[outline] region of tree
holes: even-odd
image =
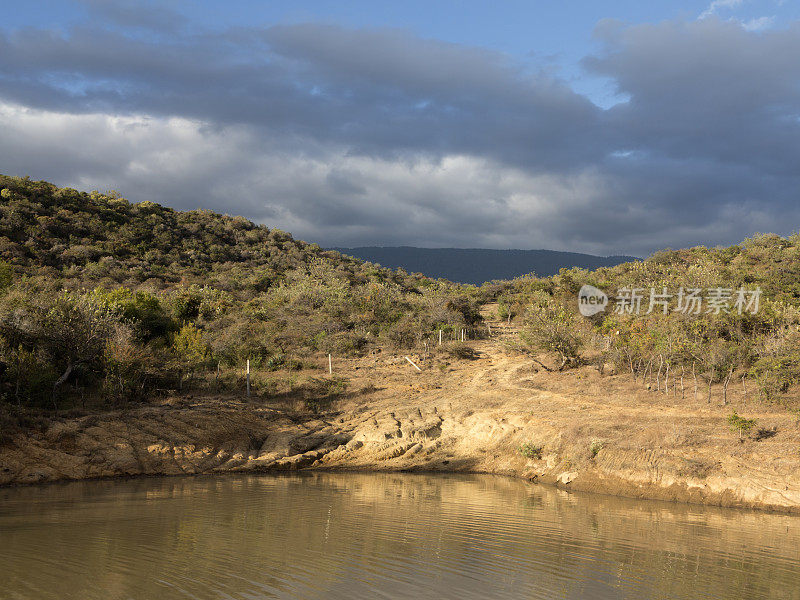
[[[524,327],[520,333],[520,338],[526,345],[535,350],[549,352],[554,352],[559,355],[561,361],[558,370],[562,370],[568,363],[577,363],[580,359],[580,351],[584,342],[575,313],[553,298],[543,293],[537,293],[534,298],[525,315]]]
[[[107,341],[104,353],[104,381],[103,390],[106,397],[124,401],[143,398],[147,390],[149,381],[158,373],[156,357],[149,346],[140,343],[128,325],[119,323],[115,328],[113,333]]]
[[[160,300],[156,295],[143,291],[133,291],[125,287],[121,287],[114,290],[108,291],[102,288],[96,288],[90,295],[90,300],[98,306],[110,312],[133,327],[138,337],[144,341],[148,341],[157,337],[165,336],[176,329],[177,325],[166,312]]]
[[[205,366],[209,360],[211,355],[209,346],[205,339],[201,330],[191,323],[186,323],[175,336],[172,346],[172,349],[181,367],[189,371],[190,377],[193,375],[194,371]]]
[[[113,330],[114,324],[113,319],[99,311],[84,297],[61,294],[49,309],[39,306],[40,317],[37,334],[39,345],[46,349],[54,365],[58,367],[61,374],[53,385],[53,402],[56,407],[56,393],[78,367],[85,367],[96,372],[100,372],[106,343]]]
[[[745,434],[747,434],[757,423],[757,419],[747,419],[740,416],[734,411],[727,417],[727,421],[732,431],[739,433],[740,441],[743,440]]]

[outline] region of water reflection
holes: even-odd
[[[48,487],[0,490],[0,598],[120,598],[400,598],[423,597],[470,598],[800,598],[800,517],[574,494],[501,477],[469,476],[310,473],[301,475],[150,479],[75,483]]]

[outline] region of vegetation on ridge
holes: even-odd
[[[158,390],[176,388],[217,364],[241,367],[247,359],[257,368],[292,368],[317,351],[346,355],[362,353],[373,344],[410,347],[438,329],[449,331],[475,324],[480,319],[474,302],[451,283],[382,268],[296,240],[285,232],[256,225],[244,219],[203,211],[180,212],[149,202],[132,204],[115,194],[84,193],[26,179],[0,176],[0,392],[7,403],[54,407],[79,397],[113,403],[146,397]]]
[[[619,373],[628,373],[659,391],[685,393],[690,387],[697,396],[698,383],[710,401],[710,384],[721,384],[724,403],[730,385],[753,393],[766,401],[775,400],[800,380],[800,234],[784,238],[773,234],[758,235],[734,247],[710,249],[704,247],[656,253],[646,260],[593,271],[566,268],[552,278],[521,278],[505,284],[499,293],[502,312],[516,317],[522,324],[521,341],[534,352],[550,352],[558,355],[557,369],[596,360],[600,368],[610,362]],[[611,294],[607,309],[587,319],[577,313],[578,290],[587,283]],[[679,301],[685,306],[689,290],[698,290],[712,297],[720,293],[728,299],[715,307],[709,298],[694,310],[680,310]],[[642,297],[640,311],[628,311],[623,298],[635,287]],[[758,297],[751,306],[737,306],[739,290],[746,290],[748,302]],[[658,302],[665,289],[669,298],[662,304]]]
[[[177,211],[149,202],[133,204],[115,194],[84,193],[22,178],[0,176],[0,397],[9,405],[42,407],[67,406],[88,400],[109,407],[186,386],[224,388],[226,379],[215,375],[219,366],[241,368],[248,359],[259,372],[284,371],[290,379],[321,354],[360,355],[378,348],[413,349],[435,340],[440,329],[448,339],[480,325],[479,304],[497,299],[500,317],[521,326],[518,347],[546,368],[557,371],[592,362],[603,372],[608,365],[659,392],[710,397],[712,384],[721,384],[724,403],[729,385],[738,382],[766,402],[777,399],[800,379],[800,236],[760,235],[729,248],[662,251],[644,260],[596,270],[566,269],[551,277],[528,276],[475,287],[384,268],[292,239],[290,234],[208,211]],[[648,311],[646,290],[640,315],[615,309],[615,293],[622,289],[761,289],[759,311],[705,310],[690,315],[670,308]],[[587,319],[577,313],[577,294],[585,283],[613,294],[607,309]],[[341,381],[332,387],[320,382],[321,397],[342,393]],[[474,358],[468,349],[447,349],[454,358]],[[253,383],[258,393],[275,391],[256,377]],[[557,358],[548,365],[543,353],[551,353]]]

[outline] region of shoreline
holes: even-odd
[[[223,448],[205,444],[209,438],[226,436],[200,419],[190,420],[191,408],[177,420],[193,428],[199,439],[179,444],[164,444],[165,439],[180,437],[180,432],[161,430],[159,444],[144,424],[153,421],[158,408],[144,408],[131,415],[96,415],[54,423],[44,434],[29,434],[0,450],[0,487],[37,486],[75,481],[132,479],[141,477],[208,476],[230,473],[346,472],[371,473],[485,474],[516,478],[565,490],[622,497],[793,514],[800,514],[800,486],[795,473],[790,486],[777,474],[758,475],[753,465],[740,465],[739,473],[728,475],[721,473],[687,475],[662,466],[678,459],[668,454],[634,457],[605,446],[595,456],[573,464],[576,449],[567,445],[554,452],[545,451],[539,459],[524,458],[516,447],[518,440],[543,434],[513,425],[514,417],[508,413],[498,419],[479,413],[448,414],[441,411],[398,419],[396,412],[372,416],[355,424],[351,417],[306,415],[303,421],[275,410],[242,405],[226,407],[222,424],[246,429],[239,442]],[[489,429],[482,443],[465,445],[465,432]],[[258,432],[259,448],[251,449],[254,430]],[[203,411],[205,418],[213,417],[210,411]]]
[[[450,470],[445,468],[391,468],[375,465],[374,467],[314,466],[297,469],[287,468],[258,468],[223,471],[208,471],[193,473],[146,473],[105,475],[31,482],[1,483],[0,490],[41,488],[83,482],[108,482],[171,478],[214,478],[235,475],[255,475],[276,476],[294,474],[328,473],[335,474],[402,474],[425,475],[488,475],[524,481],[532,485],[541,485],[551,488],[588,495],[694,506],[702,506],[790,515],[800,515],[800,506],[789,506],[744,502],[735,498],[732,493],[726,493],[704,496],[680,493],[686,491],[685,487],[656,488],[652,486],[638,487],[632,482],[619,479],[616,486],[609,481],[608,485],[597,484],[602,478],[591,479],[592,474],[583,473],[580,483],[573,481],[578,485],[564,484],[558,481],[507,472]]]
[[[722,390],[712,389],[713,403],[687,394],[655,392],[627,375],[585,366],[554,373],[538,369],[530,357],[508,350],[504,342],[514,333],[505,323],[491,322],[495,337],[471,342],[476,358],[456,359],[445,352],[409,354],[422,371],[417,373],[402,356],[382,353],[336,361],[336,376],[347,380],[347,391],[333,399],[331,410],[317,415],[303,408],[302,397],[245,398],[242,394],[193,395],[192,391],[129,408],[73,418],[54,418],[36,430],[17,431],[0,446],[0,486],[147,475],[160,476],[243,472],[296,471],[301,469],[375,472],[482,473],[511,476],[578,491],[636,498],[800,514],[800,427],[795,417],[779,405],[758,403],[728,390],[728,404],[721,404]],[[741,440],[726,421],[732,410],[757,421],[770,435]],[[327,359],[309,377],[327,372]]]

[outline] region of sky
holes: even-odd
[[[0,25],[0,171],[84,190],[116,190],[133,202],[149,200],[179,209],[205,208],[243,216],[324,246],[401,245],[436,247],[536,248],[644,256],[660,248],[734,244],[757,232],[792,233],[800,222],[800,6],[797,0],[629,1],[370,1],[229,1],[29,0],[6,11]]]

